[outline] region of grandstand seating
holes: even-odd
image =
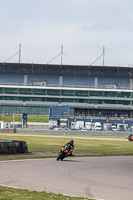
[[[68,77],[68,75],[64,75],[63,78],[63,86],[72,86],[76,87],[74,86],[78,87],[76,86],[85,87],[94,87],[94,77],[84,76],[73,76],[69,75]]]
[[[24,74],[10,73],[0,73],[0,84],[17,84],[22,85],[24,81]]]
[[[97,107],[99,109],[104,109],[102,108],[107,109],[113,109],[114,108],[120,110],[131,110],[131,106],[127,105],[117,104],[96,104],[98,105],[93,104],[81,103],[72,103],[68,102],[70,103],[62,102],[62,106],[69,105],[71,108],[71,106],[77,108],[96,108]]]
[[[59,75],[52,75],[38,74],[28,74],[28,79],[27,77],[28,81],[27,82],[29,85],[32,84],[33,81],[46,81],[46,85],[51,86],[58,86],[59,82]]]
[[[32,82],[35,81],[43,81],[45,80],[47,85],[56,85],[56,87],[59,83],[59,76],[57,75],[52,75],[36,74],[28,74],[27,79],[27,83],[28,85],[32,85]],[[24,81],[24,75],[26,74],[10,73],[0,73],[0,84],[16,84],[23,85]]]
[[[18,101],[14,100],[0,100],[0,104],[3,105],[23,105],[23,101],[20,101],[16,100]]]
[[[94,89],[95,81],[95,77],[91,76],[92,77],[86,76],[78,76],[68,75],[64,75],[62,81],[62,86],[67,87],[90,87],[90,88],[93,87]],[[130,86],[130,79],[127,77],[105,77],[99,76],[98,79],[98,87],[101,88],[115,88],[115,84],[116,84],[116,88],[129,88]],[[46,86],[59,86],[59,75],[55,75],[37,74],[27,74],[27,85],[33,85],[33,82],[36,81],[41,82],[46,81]],[[0,73],[0,84],[4,84],[9,85],[9,84],[14,85],[23,85],[24,83],[24,75],[26,74],[10,73]]]
[[[18,101],[14,100],[0,100],[0,105],[9,105],[18,106],[16,105],[21,106],[25,106],[23,105],[30,106],[39,106],[37,107],[42,106],[56,106],[59,104],[56,102],[47,102],[33,101],[27,101],[25,102],[17,100]]]
[[[110,87],[115,88],[113,87],[116,83],[116,88],[129,88],[130,86],[130,79],[126,77],[98,77],[98,86],[102,88],[112,88]]]

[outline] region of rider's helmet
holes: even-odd
[[[72,140],[69,141],[70,145],[74,146],[73,145],[74,141]]]

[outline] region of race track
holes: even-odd
[[[133,157],[127,156],[123,156],[121,157],[75,157],[67,158],[63,161],[58,161],[54,158],[31,160],[5,161],[0,161],[0,169],[1,173],[0,180],[0,185],[7,186],[29,189],[30,190],[45,191],[49,192],[60,193],[69,195],[80,196],[88,197],[96,199],[113,200],[133,200],[132,190],[133,192]]]

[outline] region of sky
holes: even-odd
[[[0,62],[19,62],[19,44],[21,44],[21,63],[58,64],[63,63],[63,64],[86,65],[103,65],[103,61],[104,59],[104,65],[109,66],[133,66],[133,0],[0,0]],[[103,59],[103,46],[105,49],[105,54]],[[62,55],[61,50],[63,46]]]

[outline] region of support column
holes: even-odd
[[[94,79],[95,83],[94,81],[94,87],[97,88],[98,88],[98,77],[95,77],[95,81]]]
[[[59,87],[62,87],[63,80],[63,76],[59,76]]]
[[[130,89],[133,89],[133,79],[130,79]]]
[[[27,84],[27,75],[24,75],[24,86],[28,85]]]

